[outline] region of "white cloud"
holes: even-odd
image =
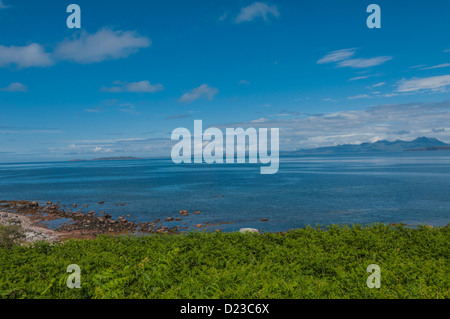
[[[153,156],[166,156],[170,154],[173,143],[170,139],[170,135],[165,138],[129,138],[110,140],[92,140],[70,141],[66,141],[67,146],[49,148],[49,152],[54,155],[70,158],[81,156],[84,158],[98,157],[99,154],[108,154],[111,156],[140,156],[144,157]]]
[[[179,99],[179,102],[183,102],[190,103],[201,98],[206,98],[204,99],[212,100],[215,95],[219,92],[217,88],[210,87],[208,84],[202,84],[201,86],[197,87],[186,93]]]
[[[36,43],[32,43],[28,45],[20,47],[16,46],[10,46],[8,47],[0,45],[0,67],[7,67],[13,65],[15,65],[20,68],[37,67],[43,67],[53,65],[53,62],[50,54],[45,52],[44,48],[40,45]]]
[[[251,84],[249,81],[245,80],[241,80],[237,83],[240,85],[247,85],[247,86]]]
[[[436,66],[424,67],[420,68],[420,70],[426,70],[440,68],[450,67],[450,63],[442,63],[444,64],[434,65]]]
[[[338,63],[338,67],[344,67],[361,68],[365,68],[380,65],[392,59],[392,57],[388,56],[381,56],[379,57],[372,58],[364,59],[366,58],[350,59],[341,61]]]
[[[98,30],[95,34],[89,34],[84,31],[76,38],[59,43],[55,51],[55,55],[58,59],[71,61],[84,64],[100,62],[106,60],[113,60],[127,57],[132,54],[136,53],[141,48],[145,48],[151,46],[151,40],[132,31],[115,31],[105,28]]]
[[[260,17],[267,21],[269,15],[276,17],[281,16],[276,5],[270,6],[263,2],[256,2],[246,7],[242,8],[240,12],[234,21],[238,24],[245,21],[252,21],[257,18]]]
[[[448,49],[444,50],[445,53],[449,53],[450,51],[450,49]]]
[[[381,83],[376,83],[376,84],[369,86],[372,88],[379,87],[387,84],[384,82],[379,82]]]
[[[162,84],[152,84],[148,81],[142,81],[138,82],[126,83],[119,82],[115,82],[116,86],[110,87],[102,87],[101,90],[102,91],[117,93],[123,92],[144,93],[154,93],[163,90],[164,88]]]
[[[421,136],[435,137],[445,142],[450,142],[450,101],[442,101],[444,102],[432,103],[387,104],[369,107],[359,110],[350,110],[324,114],[308,114],[297,112],[294,118],[273,119],[269,116],[257,118],[253,121],[216,124],[215,127],[222,128],[236,127],[273,128],[280,128],[280,149],[287,150],[344,144],[352,144],[383,139],[392,140],[400,139],[411,140]],[[62,154],[68,157],[74,157],[78,154],[84,154],[88,157],[95,154],[94,151],[111,150],[111,154],[119,156],[169,156],[173,144],[170,140],[170,133],[162,133],[161,138],[146,139],[138,138],[126,138],[109,140],[71,141],[64,141],[68,146],[50,149],[51,154]]]
[[[366,94],[360,94],[362,95],[351,96],[347,98],[350,100],[361,99],[370,98],[370,96]]]
[[[371,76],[365,75],[367,76],[361,76],[350,78],[349,81],[355,81],[369,78]]]
[[[337,62],[351,58],[355,53],[355,49],[342,49],[344,50],[339,50],[330,52],[322,58],[316,62],[319,64]]]
[[[406,92],[429,91],[441,91],[445,90],[447,86],[450,86],[450,75],[446,75],[442,76],[438,76],[422,78],[415,78],[407,80],[405,78],[397,83],[398,86],[396,92]]]
[[[422,68],[428,66],[424,64],[421,65],[419,65],[411,66],[410,69],[417,69]]]
[[[267,119],[265,118],[258,118],[260,119],[252,120],[251,123],[262,123],[267,122]]]
[[[17,82],[13,82],[15,83],[11,83],[8,87],[4,88],[1,88],[0,91],[13,92],[27,92],[28,90],[27,86],[24,85],[24,84]]]
[[[342,50],[332,51],[316,62],[319,64],[329,63],[333,63],[337,62],[337,66],[340,67],[365,68],[379,65],[385,63],[393,58],[389,56],[383,56],[371,58],[360,58],[350,59],[354,56],[356,49],[344,49]]]
[[[450,100],[436,103],[419,103],[378,105],[359,110],[352,110],[323,114],[314,115],[298,114],[295,118],[285,119],[268,119],[263,122],[255,121],[232,123],[226,123],[217,127],[249,127],[280,128],[280,149],[287,150],[344,144],[352,144],[382,139],[393,140],[399,139],[410,140],[423,136],[435,137],[450,143]]]

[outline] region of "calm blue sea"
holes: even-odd
[[[102,210],[116,217],[125,214],[131,215],[130,220],[150,221],[156,218],[179,217],[178,210],[201,211],[200,215],[191,214],[182,221],[190,225],[201,223],[227,223],[204,228],[208,230],[221,229],[225,231],[234,231],[244,227],[252,227],[267,231],[283,231],[308,225],[348,224],[395,223],[401,222],[412,225],[426,224],[438,226],[450,223],[450,152],[418,152],[378,155],[281,157],[279,173],[272,175],[260,175],[260,165],[224,164],[220,165],[194,164],[175,165],[169,160],[156,159],[76,162],[10,164],[0,164],[0,199],[11,200],[53,201],[68,206],[77,203],[85,212]],[[269,222],[261,222],[261,218],[268,218]],[[123,202],[125,206],[115,206]]]

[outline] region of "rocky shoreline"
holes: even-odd
[[[74,211],[61,207],[59,204],[50,202],[42,203],[30,201],[10,201],[2,200],[0,203],[0,223],[4,225],[19,225],[23,230],[26,237],[26,241],[31,242],[42,240],[53,242],[62,241],[69,239],[91,239],[103,234],[115,235],[126,234],[177,234],[188,228],[187,226],[165,226],[164,223],[182,220],[178,218],[169,217],[164,220],[158,218],[151,222],[136,222],[127,220],[125,216],[121,216],[114,220],[111,215],[104,212],[97,213],[93,211],[84,214],[81,209]],[[51,229],[45,226],[45,222],[55,222],[59,223],[58,227]],[[186,216],[187,211],[181,210],[179,216]],[[73,208],[77,208],[78,204],[73,204]],[[197,227],[203,227],[200,223]],[[201,213],[197,211],[196,214]]]
[[[19,226],[22,230],[25,237],[24,238],[25,242],[45,241],[52,242],[59,241],[59,235],[54,231],[41,227],[37,226],[30,218],[26,216],[20,215],[14,213],[0,212],[0,224],[5,226],[14,225]]]

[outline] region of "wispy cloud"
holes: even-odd
[[[246,85],[247,86],[251,84],[249,81],[245,80],[241,80],[237,83],[240,85]]]
[[[383,86],[387,84],[384,82],[379,82],[381,83],[377,83],[375,84],[370,86],[370,88],[373,88]]]
[[[436,76],[423,78],[403,79],[397,83],[397,92],[407,92],[430,91],[444,91],[450,84],[450,75],[444,75],[442,76]]]
[[[27,129],[23,129],[25,130],[0,130],[0,133],[9,134],[57,134],[64,133],[63,131],[55,130]]]
[[[147,81],[134,82],[130,83],[117,81],[113,83],[116,86],[108,87],[102,87],[100,90],[102,91],[116,93],[126,92],[139,93],[153,93],[164,90],[164,86],[161,84],[152,84],[146,80]]]
[[[156,156],[161,156],[170,157],[171,147],[174,145],[169,136],[166,138],[129,138],[105,140],[92,140],[68,141],[68,146],[54,147],[49,148],[49,152],[54,156],[60,156],[68,158],[79,156],[86,158],[94,157],[103,154],[107,154],[110,156],[122,156],[127,155],[147,157]]]
[[[322,58],[317,61],[318,64],[333,63],[337,63],[338,67],[365,68],[380,65],[392,59],[392,56],[382,56],[371,58],[351,58],[355,55],[356,49],[344,49],[330,52]]]
[[[361,76],[350,78],[349,81],[355,81],[369,78],[371,76],[367,75],[365,76]]]
[[[86,64],[100,62],[107,60],[113,60],[127,57],[132,54],[136,53],[139,49],[151,46],[151,40],[132,31],[114,31],[105,27],[92,35],[84,31],[72,39],[66,40],[58,44],[54,53],[56,58],[62,60],[66,60],[78,63]]]
[[[437,65],[433,66],[425,67],[420,68],[420,70],[425,70],[434,69],[441,68],[450,67],[450,63],[444,63],[442,64]]]
[[[381,57],[369,58],[365,59],[367,58],[350,59],[341,61],[338,63],[338,67],[342,67],[361,68],[366,68],[380,65],[392,59],[392,57],[388,56],[379,56]]]
[[[136,112],[136,108],[134,104],[128,103],[123,103],[118,106],[120,106],[119,111],[121,112],[128,113],[136,115],[138,115],[141,113],[137,111]]]
[[[217,88],[211,87],[207,84],[202,84],[201,86],[197,87],[186,93],[179,99],[179,103],[180,102],[190,103],[202,98],[208,100],[212,100],[214,96],[218,94],[219,90]]]
[[[32,43],[26,46],[9,46],[9,47],[0,45],[0,67],[8,67],[14,65],[19,68],[40,67],[44,67],[49,66],[54,64],[50,54],[46,52],[44,48],[40,45],[36,43]]]
[[[357,49],[344,49],[342,50],[338,50],[330,52],[322,58],[316,62],[319,64],[330,63],[337,62],[348,59],[355,55],[355,50]]]
[[[360,95],[352,96],[348,97],[349,100],[364,99],[370,98],[371,96],[366,94],[362,94]]]
[[[136,109],[135,105],[131,103],[120,103],[116,100],[107,100],[102,103],[102,104],[97,106],[93,108],[85,109],[86,112],[93,113],[99,113],[107,111],[109,109],[116,110],[121,112],[133,114],[138,115],[140,114]]]
[[[417,65],[409,67],[411,69],[418,69],[428,66],[425,64],[420,64],[422,65]]]
[[[24,85],[24,84],[17,82],[13,82],[15,83],[11,83],[8,87],[4,88],[0,88],[0,91],[9,92],[27,92],[28,90],[27,86]]]
[[[280,14],[276,5],[270,6],[263,2],[256,2],[244,8],[243,7],[237,17],[235,18],[234,22],[238,24],[247,21],[252,21],[257,18],[261,18],[267,22],[269,14],[277,18],[281,15]]]

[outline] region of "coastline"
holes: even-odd
[[[70,239],[93,239],[100,235],[143,234],[159,234],[157,233],[167,234],[178,233],[189,227],[174,226],[170,227],[164,225],[164,222],[171,222],[174,218],[168,218],[162,222],[159,218],[151,222],[139,222],[129,221],[125,218],[121,216],[114,220],[110,215],[103,212],[97,213],[93,211],[85,213],[80,210],[76,211],[71,211],[51,202],[46,202],[45,205],[38,202],[28,201],[12,201],[0,200],[0,224],[5,225],[17,225],[21,227],[25,235],[25,242],[33,242],[41,240],[52,242],[58,242]],[[58,227],[50,227],[48,223],[56,223]],[[78,207],[75,203],[73,207]]]
[[[61,235],[57,232],[47,228],[38,226],[35,221],[34,221],[29,217],[22,215],[0,211],[0,224],[6,226],[15,225],[19,226],[22,230],[24,235],[24,241],[30,243],[38,241],[44,241],[53,242],[60,241]]]
[[[40,241],[55,242],[63,242],[70,239],[94,239],[101,235],[111,235],[113,236],[131,234],[141,235],[150,234],[178,234],[185,233],[189,227],[179,225],[170,227],[165,224],[175,221],[182,221],[181,217],[190,215],[186,210],[180,210],[180,218],[168,217],[163,220],[158,218],[150,222],[139,222],[127,220],[124,216],[120,216],[116,219],[102,211],[98,214],[93,211],[86,213],[81,210],[74,211],[61,207],[56,203],[48,201],[44,204],[34,201],[0,200],[0,226],[16,225],[21,227],[22,231],[25,236],[23,241],[29,243]],[[233,222],[214,224],[210,224],[207,221],[206,224],[191,224],[196,229],[214,225],[228,224]],[[397,227],[409,227],[410,225],[403,223],[391,223],[386,226]],[[259,233],[259,230],[251,228],[242,228],[241,231],[249,231]],[[423,225],[428,228],[434,228],[433,225]],[[57,227],[48,225],[53,223],[58,225]],[[74,208],[78,207],[77,203],[72,205]],[[192,213],[195,215],[201,213],[198,211]],[[221,228],[214,231],[221,231]],[[286,232],[279,232],[283,234]]]

